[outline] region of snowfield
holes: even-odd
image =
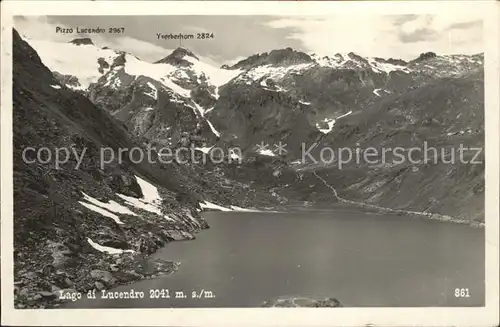
[[[111,64],[119,54],[118,52],[110,49],[102,49],[94,45],[76,45],[71,43],[36,40],[29,40],[29,44],[36,50],[44,64],[52,71],[56,71],[65,75],[72,75],[78,78],[80,84],[83,89],[87,89],[91,83],[95,82],[103,75],[97,70],[99,69],[98,58],[102,58]]]
[[[76,45],[71,43],[40,40],[28,40],[40,56],[43,63],[52,71],[56,71],[62,74],[76,76],[81,86],[70,88],[86,90],[91,83],[95,83],[100,77],[108,72],[109,68],[103,69],[103,73],[99,72],[98,58],[102,58],[111,66],[116,58],[121,55],[119,51],[108,49],[103,49],[95,45]],[[175,94],[183,98],[190,98],[190,91],[175,83],[189,78],[190,74],[194,75],[199,81],[203,78],[208,79],[209,84],[214,85],[216,90],[241,73],[241,71],[221,69],[188,56],[184,58],[193,64],[189,67],[178,67],[164,63],[149,63],[129,54],[125,54],[125,63],[123,67],[117,66],[108,78],[107,86],[119,87],[120,79],[114,79],[116,72],[122,69],[130,76],[145,76],[158,81]],[[156,93],[152,91],[149,95],[154,98]],[[152,84],[148,86],[153,89]]]
[[[262,211],[255,209],[251,209],[243,208],[236,206],[232,205],[228,208],[229,207],[225,207],[209,202],[210,201],[205,201],[201,203],[200,204],[201,208],[204,209],[209,209],[223,211],[228,212],[232,211],[237,212],[262,212]]]

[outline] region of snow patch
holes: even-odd
[[[242,212],[262,212],[262,211],[255,209],[242,208],[237,206],[231,205],[230,207],[233,211]]]
[[[190,211],[191,210],[184,210],[185,213],[188,218],[194,222],[192,223],[194,223],[199,226],[200,224],[192,215]]]
[[[229,208],[223,207],[213,203],[206,201],[202,202],[201,201],[200,205],[202,209],[211,209],[223,211],[233,211]]]
[[[333,57],[326,56],[322,56],[312,53],[314,54],[310,54],[310,55],[318,65],[322,67],[337,68],[342,68],[345,64],[351,60],[350,56],[346,53],[338,53],[334,55],[333,56]]]
[[[181,87],[169,79],[164,77],[159,78],[159,80],[163,85],[174,92],[174,94],[180,95],[181,97],[188,98],[190,97],[190,91]]]
[[[134,253],[136,252],[132,250],[125,250],[113,248],[111,247],[103,246],[93,241],[89,238],[87,238],[88,243],[95,249],[101,252],[103,252],[111,254],[120,254],[125,252]]]
[[[176,221],[174,219],[167,216],[162,213],[161,208],[162,199],[159,194],[158,190],[154,185],[143,179],[137,176],[135,176],[138,183],[143,193],[143,197],[139,199],[121,194],[116,194],[121,198],[126,201],[127,204],[163,217],[168,220]]]
[[[151,90],[151,92],[146,92],[145,94],[149,96],[155,100],[157,100],[157,96],[158,92],[157,89],[152,83],[148,82],[147,83],[148,86]]]
[[[218,210],[228,212],[232,211],[237,212],[263,212],[261,211],[256,209],[237,207],[239,206],[230,205],[229,208],[227,207],[220,206],[216,204],[206,201],[200,203],[201,208],[206,209]]]
[[[57,85],[50,85],[52,88],[57,89],[61,89],[61,86]]]
[[[185,104],[186,101],[182,99],[171,98],[170,100],[169,98],[170,102],[175,103]]]
[[[336,117],[336,121],[337,120],[341,118],[343,118],[353,113],[351,112],[353,111],[350,111],[340,116]]]
[[[328,128],[322,128],[320,124],[318,123],[317,122],[316,127],[321,133],[326,134],[330,133],[333,129],[335,122],[339,119],[347,116],[353,113],[350,111],[348,112],[335,118],[326,118],[322,121],[327,124]]]
[[[242,158],[241,156],[236,153],[234,149],[229,149],[229,158],[232,160],[237,160],[241,162]]]
[[[303,64],[299,64],[285,67],[275,67],[270,65],[266,65],[253,68],[238,77],[238,79],[242,79],[246,80],[247,85],[252,83],[248,81],[257,81],[263,79],[264,85],[261,80],[260,85],[264,86],[268,86],[266,82],[264,82],[268,79],[275,80],[279,80],[286,76],[289,73],[299,73],[308,68],[313,66],[315,64],[307,63]]]
[[[258,150],[257,152],[262,155],[269,156],[277,156],[269,149],[260,149],[262,150]]]
[[[389,74],[394,71],[401,71],[406,73],[410,73],[408,68],[404,66],[387,63],[379,62],[373,59],[374,58],[369,58],[368,60],[373,69],[384,73]]]
[[[220,133],[215,129],[211,122],[208,119],[206,120],[209,125],[210,128],[213,133],[218,137],[220,137]]]
[[[142,61],[133,56],[127,55],[126,58],[126,64],[124,68],[127,74],[134,76],[145,76],[161,82],[164,86],[170,89],[174,92],[184,97],[189,97],[190,92],[187,90],[174,83],[168,76],[172,74],[176,71],[176,67],[171,65],[163,64],[154,64]]]
[[[118,216],[102,208],[86,202],[80,201],[78,202],[87,208],[104,216],[112,219],[118,224],[123,224],[123,223],[119,218]]]
[[[194,104],[196,109],[202,118],[203,117],[204,117],[205,112],[204,108],[203,108],[195,102],[193,100],[193,104]]]
[[[230,70],[222,69],[213,66],[204,62],[203,58],[200,58],[201,60],[187,56],[183,58],[194,64],[188,68],[193,71],[194,71],[197,76],[201,76],[203,74],[207,77],[211,84],[217,87],[217,88],[227,83],[242,72],[241,70]]]
[[[265,87],[263,89],[268,91],[275,92],[287,92],[287,90],[277,85],[274,85],[275,89],[273,89]]]
[[[152,203],[161,203],[162,199],[160,195],[156,186],[145,180],[136,175],[135,176],[135,177],[141,189],[143,194],[143,198],[142,198],[145,202]]]
[[[210,108],[205,111],[205,115],[206,114],[210,112],[215,108],[213,107]]]
[[[84,200],[85,200],[96,206],[100,207],[108,211],[115,212],[113,213],[132,215],[137,216],[136,214],[124,206],[112,200],[108,201],[107,203],[105,202],[100,201],[90,196],[83,192]]]
[[[134,207],[153,213],[157,215],[162,215],[162,213],[160,209],[156,206],[139,199],[121,194],[118,194],[119,197],[126,201],[127,204]]]
[[[213,147],[213,146],[209,147],[198,147],[194,149],[200,151],[206,154],[208,154]]]
[[[118,71],[123,68],[120,66],[116,66],[118,67],[113,68],[113,70],[106,76],[107,80],[105,84],[104,85],[105,87],[109,87],[115,89],[119,88],[121,85],[121,81],[118,75]]]

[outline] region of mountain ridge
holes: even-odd
[[[351,52],[327,56],[308,54],[289,48],[274,50],[248,57],[231,66],[219,68],[204,64],[190,49],[178,48],[155,64],[146,63],[131,56],[114,54],[107,59],[103,56],[100,65],[103,73],[93,80],[84,92],[95,105],[109,112],[145,143],[176,147],[192,144],[200,153],[212,148],[237,146],[242,149],[243,161],[253,157],[255,153],[282,159],[289,163],[301,158],[301,143],[332,141],[333,136],[360,117],[371,117],[374,109],[387,105],[389,110],[396,104],[409,101],[420,89],[422,99],[433,97],[433,90],[426,85],[454,84],[454,80],[472,80],[483,71],[484,55],[438,55],[432,52],[424,52],[412,61],[391,58],[363,57]],[[271,149],[259,152],[257,145],[263,143],[288,145],[287,152],[282,155]],[[406,108],[391,111],[402,117],[395,118],[390,115],[381,115],[383,120],[414,118]],[[469,129],[461,125],[456,131],[449,130],[439,137],[448,137],[445,133],[460,133]],[[477,123],[482,115],[478,114],[471,130],[483,128]],[[365,126],[355,126],[349,133],[359,133]],[[472,100],[462,99],[474,103],[474,107],[481,102],[475,94]],[[364,119],[361,124],[377,126],[377,122]],[[442,124],[452,124],[450,115]],[[60,75],[67,81],[72,80],[66,75]],[[380,123],[392,126],[389,120]],[[425,106],[418,110],[429,112]],[[459,92],[452,97],[461,98]],[[465,86],[477,88],[477,84]],[[349,134],[340,136],[347,139]],[[42,58],[45,50],[41,48]]]

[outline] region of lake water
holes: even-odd
[[[357,209],[336,209],[331,211],[315,211],[286,213],[208,212],[204,214],[211,228],[198,234],[196,240],[170,243],[153,256],[182,262],[178,271],[172,275],[118,287],[116,291],[142,290],[148,298],[150,289],[169,289],[171,299],[114,300],[87,300],[76,302],[69,307],[251,307],[278,296],[293,295],[336,298],[345,306],[484,306],[484,229],[402,216],[365,213]],[[469,298],[456,298],[454,293],[455,288],[468,288]],[[175,291],[183,291],[187,298],[175,298]],[[191,298],[194,290],[199,298]]]

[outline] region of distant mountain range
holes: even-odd
[[[425,141],[451,148],[461,143],[479,146],[484,145],[484,99],[483,54],[467,55],[439,55],[427,51],[409,62],[398,59],[366,58],[353,53],[340,53],[330,56],[302,52],[287,48],[253,55],[230,66],[215,67],[205,63],[189,49],[178,48],[155,63],[148,63],[130,54],[96,46],[90,39],[76,39],[68,43],[29,41],[39,53],[43,61],[67,87],[86,95],[94,104],[122,122],[131,133],[145,142],[157,145],[193,144],[200,152],[207,152],[212,146],[242,148],[245,158],[259,153],[290,163],[302,158],[304,144],[321,143],[313,152],[327,146],[334,148],[390,145],[403,147],[420,146]],[[339,192],[357,198],[394,207],[406,207],[468,217],[482,205],[482,198],[470,193],[469,183],[483,185],[484,166],[438,164],[428,168],[427,175],[415,178],[423,183],[422,188],[437,184],[419,196],[412,194],[412,200],[400,195],[401,186],[390,178],[396,173],[388,168],[369,169],[366,165],[354,168],[357,172],[353,174],[322,166],[332,175],[340,174],[330,182],[339,188]],[[257,144],[279,144],[286,144],[286,153],[279,153],[271,146],[264,151]],[[462,191],[447,200],[449,189],[456,183],[465,185]],[[367,186],[382,184],[381,177],[386,175],[388,192],[397,194],[387,197],[383,188]],[[455,179],[446,178],[453,169],[465,170]],[[314,163],[303,163],[301,169]],[[427,182],[427,176],[438,175]],[[363,184],[363,189],[354,187]]]
[[[475,158],[480,164],[446,163],[459,147],[484,148],[484,55],[443,55],[427,52],[408,62],[398,59],[366,58],[351,52],[327,56],[306,53],[287,48],[253,55],[234,64],[214,67],[188,49],[178,48],[155,63],[146,62],[128,53],[96,46],[89,37],[62,43],[23,39],[14,31],[14,78],[13,82],[15,239],[17,261],[16,276],[23,276],[35,266],[43,277],[21,281],[27,289],[50,290],[51,286],[83,289],[96,286],[81,274],[82,262],[105,270],[116,264],[115,258],[96,256],[104,248],[148,254],[171,240],[194,238],[193,233],[207,227],[199,213],[203,209],[236,210],[294,205],[329,205],[345,199],[366,205],[456,218],[471,222],[484,222],[484,153],[466,152],[466,159]],[[143,147],[147,145],[174,147],[194,146],[201,155],[216,147],[241,149],[241,162],[233,164],[156,164],[113,161],[105,170],[98,167],[100,147],[122,148]],[[391,151],[384,162],[349,162],[339,168],[339,158],[318,162],[309,158],[319,158],[324,148],[405,148],[420,147],[424,144],[448,151],[437,153],[437,163],[391,163],[395,155]],[[60,170],[50,166],[26,164],[22,159],[22,148],[36,146],[90,148],[82,169],[74,170],[74,159]],[[141,278],[149,273],[134,273],[129,262],[121,282]],[[32,253],[44,258],[39,265],[30,257]],[[64,267],[66,276],[57,275],[58,267]],[[284,151],[277,151],[276,144],[286,145]],[[304,157],[304,147],[308,148],[310,156]]]

